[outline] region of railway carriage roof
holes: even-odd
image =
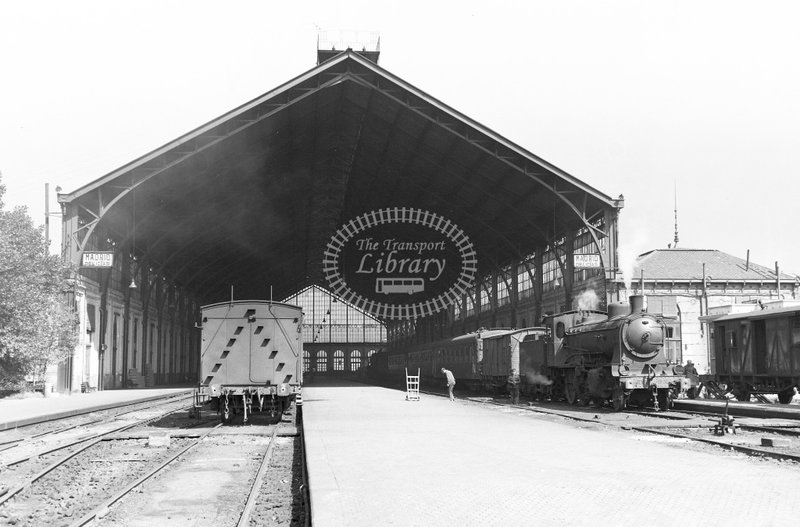
[[[794,316],[800,316],[800,306],[791,306],[789,307],[763,309],[755,309],[752,311],[742,313],[738,313],[726,315],[713,319],[713,323],[726,322],[736,320],[754,320]]]
[[[366,212],[387,207],[404,206],[433,211],[453,221],[468,234],[479,256],[479,274],[520,258],[551,242],[553,232],[571,232],[603,219],[606,213],[622,207],[622,200],[613,199],[397,77],[355,51],[347,50],[293,79],[71,193],[59,195],[59,201],[79,210],[80,237],[97,227],[124,247],[134,245],[138,260],[195,294],[202,304],[227,299],[231,285],[246,296],[268,298],[272,286],[275,297],[282,298],[311,284],[325,285],[321,264],[325,247],[341,224]]]

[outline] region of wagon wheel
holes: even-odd
[[[751,395],[750,391],[746,388],[740,388],[739,390],[734,393],[734,394],[739,402],[749,402],[751,397]]]
[[[794,386],[789,388],[778,392],[778,399],[779,403],[784,404],[789,404],[792,400],[795,394]]]
[[[568,404],[573,405],[577,403],[580,395],[578,385],[578,381],[576,378],[574,371],[567,371],[565,375],[565,384],[564,388],[566,400],[567,400]]]

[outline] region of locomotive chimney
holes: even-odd
[[[630,295],[629,299],[631,310],[629,311],[633,314],[644,312],[644,295]]]

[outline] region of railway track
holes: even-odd
[[[61,449],[61,457],[41,451],[2,470],[3,480],[12,475],[14,482],[0,498],[0,523],[23,526],[46,525],[156,525],[169,517],[173,523],[213,523],[219,525],[303,525],[308,516],[300,421],[294,408],[274,424],[265,415],[247,425],[222,426],[217,416],[209,413],[203,420],[188,419],[184,403],[180,408],[133,422],[118,423],[114,428]]]
[[[110,418],[93,421],[90,425],[65,427],[42,434],[34,434],[19,444],[17,449],[4,451],[0,457],[0,481],[0,517],[8,519],[10,524],[19,523],[19,513],[31,507],[35,512],[29,512],[27,524],[34,525],[52,524],[53,517],[39,519],[36,511],[46,499],[52,497],[59,484],[53,485],[54,480],[70,481],[70,474],[77,476],[74,468],[81,458],[103,447],[103,443],[115,434],[157,422],[172,414],[185,411],[185,401],[171,400],[165,403],[150,403],[148,407],[125,413],[126,417],[120,421]],[[75,508],[70,505],[62,507],[65,516],[71,516]],[[78,495],[88,494],[82,488]],[[68,430],[71,434],[64,436]]]
[[[469,397],[464,400],[474,403],[490,405],[546,415],[599,426],[637,432],[709,445],[728,451],[734,451],[756,457],[800,462],[800,421],[751,417],[733,417],[721,414],[675,410],[664,412],[639,411],[615,412],[602,408],[567,406],[563,408],[557,403],[536,403],[512,405],[507,401],[484,397]],[[439,392],[426,392],[432,395],[447,396]]]
[[[169,404],[176,401],[187,401],[192,397],[180,394],[133,402],[129,402],[83,413],[65,416],[47,417],[11,428],[0,430],[0,454],[5,451],[17,447],[24,442],[64,433],[76,429],[114,420],[141,410]]]
[[[135,415],[155,411],[157,413],[144,422],[150,422],[173,412],[184,408],[187,397],[171,397],[166,400],[140,404],[135,408],[94,419],[84,420],[57,428],[52,426],[58,419],[52,422],[39,423],[45,425],[49,428],[43,431],[38,431],[7,441],[6,447],[0,450],[0,464],[7,466],[13,466],[32,459],[39,458],[58,451],[129,428],[125,417],[135,425],[141,420]],[[165,406],[167,410],[160,412],[156,411],[161,406]],[[122,423],[117,422],[122,418]]]

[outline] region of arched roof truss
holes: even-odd
[[[598,218],[621,207],[623,202],[611,198],[414,87],[349,49],[294,79],[73,192],[58,197],[65,206],[69,256],[77,263],[83,250],[100,249],[96,240],[107,236],[158,272],[195,294],[204,303],[227,299],[231,285],[251,297],[282,297],[312,284],[324,285],[321,262],[327,242],[341,224],[367,211],[394,206],[408,206],[432,211],[451,219],[469,235],[479,256],[479,272],[486,272],[548,245],[568,231],[587,227],[596,241],[607,234],[593,226]]]

